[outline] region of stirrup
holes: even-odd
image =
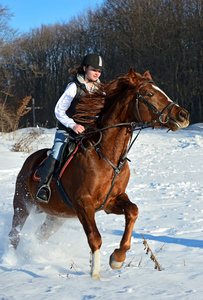
[[[38,189],[36,194],[34,200],[42,203],[46,203],[46,205],[49,201],[51,196],[51,189],[49,185],[45,184],[43,185]],[[48,190],[48,199],[46,200],[43,199],[38,196],[38,194],[42,188],[44,188]]]

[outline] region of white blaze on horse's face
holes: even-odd
[[[160,88],[156,86],[152,85],[152,87],[160,92],[167,98],[169,102],[173,102]],[[178,104],[175,105],[180,106]]]

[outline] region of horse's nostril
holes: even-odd
[[[181,120],[185,120],[187,117],[187,113],[185,111],[181,110],[179,113],[179,116]]]

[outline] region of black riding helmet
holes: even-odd
[[[93,67],[93,68],[100,69],[102,70],[103,68],[103,61],[102,57],[96,54],[89,54],[84,57],[81,65],[84,66],[89,66],[89,65]]]

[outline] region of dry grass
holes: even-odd
[[[162,250],[165,244],[163,245],[157,253],[155,256],[152,251],[144,237],[142,233],[142,236],[144,240],[143,245],[144,243],[145,249],[143,250],[146,250],[146,254],[147,254],[151,253],[150,258],[155,264],[155,269],[158,269],[160,271],[162,270],[161,267],[156,258],[157,254]]]
[[[26,107],[31,99],[31,96],[26,96],[22,101],[16,112],[13,112],[9,106],[8,106],[4,103],[0,105],[0,131],[3,133],[7,133],[12,131],[15,132],[19,127],[20,118],[22,117],[30,111],[30,109],[26,109]]]
[[[32,148],[31,149],[31,144],[44,132],[43,129],[36,128],[35,130],[35,128],[30,130],[25,134],[25,133],[22,134],[14,145],[11,151],[18,152],[27,152],[27,153],[31,152]]]

